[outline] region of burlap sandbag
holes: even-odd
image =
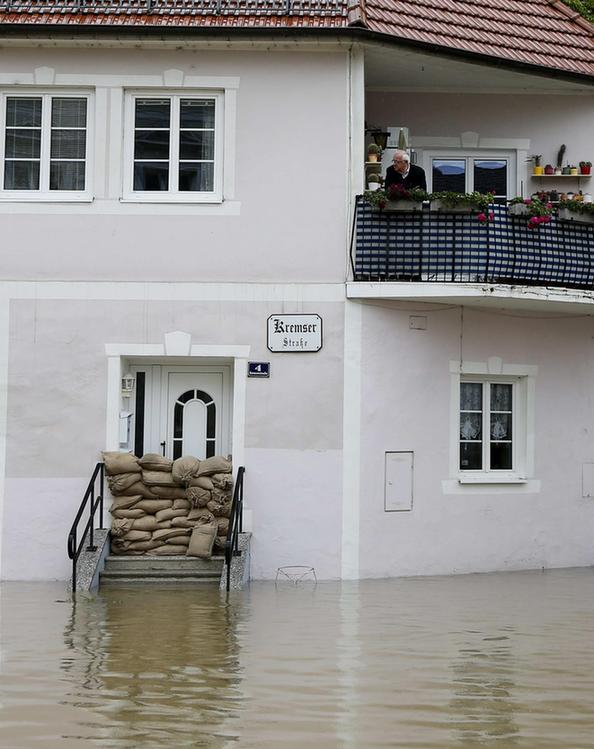
[[[148,514],[156,514],[158,511],[171,508],[172,504],[172,500],[160,499],[143,499],[134,506],[137,508],[144,510]]]
[[[158,498],[156,494],[147,486],[139,480],[138,481],[124,491],[118,496],[140,495],[145,498],[149,499],[153,499]],[[139,479],[142,477],[138,476]]]
[[[130,541],[146,541],[151,540],[152,536],[151,532],[147,531],[134,530],[130,530],[124,535],[124,539]]]
[[[213,498],[209,501],[206,508],[216,516],[220,515],[222,510],[224,506],[224,502],[218,499]]]
[[[174,461],[171,473],[174,481],[178,484],[186,486],[193,478],[197,476],[200,466],[200,462],[197,458],[190,456],[183,456]]]
[[[110,512],[111,512],[114,518],[123,519],[121,518],[134,519],[138,519],[143,517],[147,514],[143,510],[134,508],[130,509],[117,509],[111,508]]]
[[[139,474],[131,472],[133,473],[124,473],[111,476],[107,476],[107,483],[110,490],[113,495],[118,495],[122,493],[138,482]]]
[[[215,488],[225,491],[229,491],[232,487],[233,483],[232,475],[229,473],[219,473],[211,476],[212,483]]]
[[[137,551],[150,552],[150,550],[157,547],[161,545],[160,542],[156,542],[152,540],[146,541],[130,542],[129,550]]]
[[[195,487],[194,486],[186,488],[186,497],[193,507],[205,507],[211,498],[211,492],[201,487]]]
[[[159,498],[169,499],[173,500],[178,499],[185,499],[185,489],[180,486],[166,486],[153,486],[151,489],[155,496]]]
[[[192,487],[199,487],[211,491],[214,487],[212,480],[207,476],[203,476],[194,478],[190,481],[189,486]]]
[[[152,538],[161,542],[161,543],[165,543],[168,538],[172,538],[176,536],[189,534],[190,530],[172,527],[168,529],[160,529],[152,533]]]
[[[124,553],[129,547],[131,542],[117,537],[111,536],[111,551],[114,553]]]
[[[226,545],[226,536],[222,536],[216,535],[213,548],[213,553],[218,555],[222,555],[224,553]]]
[[[204,508],[197,508],[190,510],[186,519],[198,522],[205,523],[209,523],[214,520],[214,516],[208,509]]]
[[[232,500],[228,500],[230,501],[225,502],[221,508],[222,509],[218,512],[220,517],[229,518],[231,514],[232,506]]]
[[[186,517],[176,517],[171,520],[171,527],[193,529],[197,522],[197,520],[190,520]]]
[[[152,487],[153,486],[175,486],[172,474],[168,472],[158,471],[152,471],[142,470],[142,480],[146,486]]]
[[[120,510],[129,509],[133,507],[138,502],[142,500],[142,497],[139,495],[132,495],[130,496],[118,496],[114,498],[111,507],[111,511],[116,510]]]
[[[212,551],[216,535],[217,526],[214,522],[209,524],[197,525],[192,532],[186,555],[202,558],[210,558],[212,555]]]
[[[145,455],[138,461],[143,470],[150,471],[159,471],[170,472],[174,461],[159,454],[150,453]]]
[[[128,453],[104,451],[102,454],[103,461],[105,464],[105,471],[108,476],[133,472],[138,474],[141,470],[137,457]]]
[[[169,545],[181,545],[188,546],[189,542],[189,535],[185,536],[177,536],[167,539],[166,544]]]
[[[217,536],[226,536],[228,532],[229,524],[229,519],[224,517],[219,517],[216,519],[217,527]],[[136,524],[133,525],[136,527]]]
[[[172,509],[176,510],[183,509],[187,511],[191,510],[191,502],[186,499],[175,499],[173,503],[173,507]]]
[[[159,522],[171,520],[177,517],[185,517],[188,511],[184,509],[177,510],[173,509],[166,509],[160,511],[156,513],[156,520]]]
[[[158,528],[157,518],[152,515],[148,515],[138,519],[133,520],[132,527],[135,530],[146,531],[150,531],[157,530]]]
[[[132,529],[133,519],[114,519],[112,523],[111,530],[111,534],[113,538],[123,538]]]
[[[154,548],[148,553],[151,555],[169,555],[173,556],[178,555],[186,555],[188,547],[184,545],[176,545],[164,544],[164,545]]]
[[[200,462],[200,466],[197,475],[198,477],[205,476],[211,476],[215,474],[226,473],[231,473],[232,469],[232,465],[230,461],[221,456],[213,456]]]

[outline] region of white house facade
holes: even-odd
[[[441,277],[423,271],[389,274],[365,266],[366,232],[378,219],[361,208],[370,131],[406,132],[407,146],[428,176],[430,191],[451,165],[466,192],[484,189],[485,169],[492,169],[500,199],[551,189],[594,192],[588,176],[534,177],[528,158],[537,152],[552,162],[563,142],[570,163],[593,159],[594,73],[467,56],[428,45],[414,47],[345,25],[339,29],[238,28],[222,34],[161,27],[152,35],[135,28],[35,24],[2,18],[0,216],[5,241],[0,274],[0,580],[67,579],[66,535],[101,450],[232,456],[234,467],[245,466],[245,527],[252,532],[251,577],[270,580],[282,564],[312,565],[322,580],[591,565],[594,560],[594,284],[540,265],[527,284],[514,279],[479,280],[459,269]],[[592,229],[582,227],[564,243],[565,259],[579,253],[582,270],[590,261]],[[517,240],[482,226],[497,245]]]

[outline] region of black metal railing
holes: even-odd
[[[492,283],[572,288],[594,290],[594,225],[561,220],[554,215],[550,223],[529,229],[527,216],[512,216],[505,205],[493,205],[490,210],[494,213],[493,221],[486,224],[479,223],[475,214],[461,214],[431,211],[427,204],[418,212],[384,212],[372,207],[358,197],[351,248],[352,273],[355,281],[396,281],[454,283]]]
[[[72,561],[72,592],[76,592],[77,563],[88,534],[89,542],[86,548],[89,552],[97,549],[94,543],[95,516],[98,508],[99,512],[99,524],[98,528],[103,529],[104,468],[104,463],[99,462],[95,467],[87,488],[80,505],[69,533],[67,543],[68,556]],[[88,517],[78,542],[78,525],[87,509],[88,504]],[[96,490],[98,483],[98,492]]]
[[[75,13],[142,15],[150,14],[165,15],[259,15],[346,16],[348,9],[346,0],[0,0],[0,11],[53,14]]]
[[[234,489],[228,530],[225,547],[226,581],[226,587],[227,593],[230,589],[231,564],[233,556],[239,556],[238,539],[239,535],[242,531],[243,517],[243,479],[245,471],[245,467],[239,466],[237,474]]]

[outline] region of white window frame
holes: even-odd
[[[526,483],[534,471],[534,409],[536,366],[528,365],[505,364],[499,357],[492,357],[486,362],[450,362],[451,390],[450,475],[460,484],[501,484]],[[483,403],[489,396],[489,388],[485,388],[485,384],[498,383],[513,384],[512,404],[512,443],[513,453],[511,470],[489,469],[485,454],[490,446],[489,430],[484,427],[489,415],[483,411],[483,468],[479,470],[461,470],[460,464],[460,382],[481,382],[483,386]]]
[[[516,195],[517,167],[517,152],[512,150],[447,148],[425,150],[423,154],[423,162],[428,184],[428,190],[433,192],[433,163],[434,159],[451,160],[466,160],[466,175],[465,192],[474,192],[474,171],[472,167],[475,160],[506,160],[508,164],[507,175],[506,194],[507,200]]]
[[[92,92],[81,90],[48,90],[24,89],[13,90],[7,89],[0,91],[0,201],[23,202],[66,202],[89,201],[93,200],[93,168],[92,157],[94,145],[94,97]],[[55,98],[70,98],[85,99],[87,103],[87,115],[85,161],[85,191],[49,190],[51,130],[51,101]],[[6,110],[8,98],[42,98],[42,104],[40,167],[40,188],[36,190],[4,190],[6,127]]]
[[[225,110],[224,112],[225,97],[223,91],[199,90],[151,90],[128,90],[125,95],[125,115],[124,152],[122,200],[126,201],[154,203],[221,203],[223,199],[223,150]],[[193,192],[174,189],[166,191],[134,191],[134,143],[135,121],[135,101],[140,98],[172,99],[170,151],[169,164],[175,166],[169,175],[176,174],[179,163],[179,102],[181,98],[213,99],[215,103],[214,175],[212,192]]]

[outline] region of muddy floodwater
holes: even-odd
[[[60,583],[5,583],[0,586],[0,746],[4,749],[164,749],[253,747],[259,749],[374,749],[382,747],[413,749],[515,747],[526,749],[588,749],[594,747],[594,570],[570,570],[369,581],[357,583],[253,583],[249,589],[226,597],[213,589],[116,588],[78,597],[74,605]]]

